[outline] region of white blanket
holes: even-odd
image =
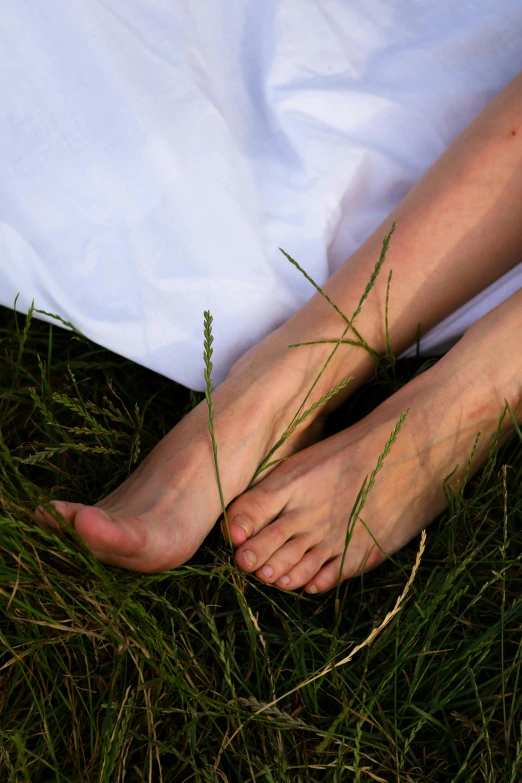
[[[192,388],[202,389],[202,312],[208,308],[215,318],[216,380],[220,380],[240,354],[299,308],[314,291],[277,249],[285,248],[320,284],[365,240],[459,132],[522,67],[522,5],[516,0],[132,0],[0,0],[0,302],[26,310],[34,298],[37,307],[59,314],[97,342]],[[457,337],[468,324],[522,284],[521,266],[424,339],[423,348],[429,352]]]

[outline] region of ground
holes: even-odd
[[[0,464],[0,780],[17,781],[249,781],[519,781],[522,777],[522,714],[521,663],[522,449],[517,434],[460,493],[450,495],[450,507],[430,528],[418,571],[396,616],[350,662],[303,686],[304,681],[333,661],[342,659],[378,625],[395,605],[415,565],[419,538],[371,574],[342,584],[339,592],[316,596],[283,592],[239,571],[218,530],[212,532],[202,550],[187,564],[164,574],[143,576],[100,565],[70,532],[56,534],[37,527],[32,511],[43,496],[92,501],[111,490],[200,397],[65,330],[36,320],[26,327],[25,319],[1,310],[0,417],[3,455]],[[329,426],[337,429],[361,417],[423,366],[419,360],[383,368],[377,379],[354,396]],[[280,696],[276,705],[257,711]]]

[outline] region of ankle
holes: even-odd
[[[314,392],[314,399],[325,394],[347,377],[353,377],[345,393],[350,393],[370,377],[375,370],[378,354],[370,344],[370,350],[361,345],[355,334],[350,329],[344,334],[346,325],[338,316],[335,320],[331,318],[316,322],[304,318],[305,313],[302,311],[278,330],[278,340],[283,352],[282,360],[292,375],[300,378],[299,393],[307,393],[311,386],[318,379]]]
[[[522,358],[519,348],[519,337],[522,326],[522,291],[520,291],[468,329],[461,341],[456,346],[466,358],[477,383],[490,389],[497,407],[504,408],[507,401],[517,421],[522,423]]]

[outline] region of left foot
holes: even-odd
[[[290,590],[305,586],[306,592],[315,593],[333,588],[338,582],[373,568],[409,541],[446,507],[442,481],[459,465],[451,479],[452,486],[464,478],[478,430],[481,434],[468,473],[469,477],[483,464],[490,449],[506,397],[516,411],[520,397],[519,380],[510,378],[499,380],[494,353],[498,348],[493,340],[474,341],[476,328],[469,331],[456,347],[433,367],[412,381],[356,425],[289,458],[258,484],[233,502],[228,511],[232,540],[238,548],[235,559],[242,570],[255,573],[262,581]],[[370,474],[399,418],[408,409],[409,413],[379,473],[350,539],[343,565],[342,560],[350,512],[365,478]],[[513,428],[508,414],[502,426],[500,442],[504,440]],[[233,523],[235,517],[241,517],[241,528]]]
[[[211,441],[208,430],[208,408],[205,401],[187,415],[153,450],[121,486],[93,506],[53,500],[54,507],[74,528],[95,555],[107,564],[147,573],[167,570],[187,561],[199,547],[221,514]],[[225,504],[229,503],[245,490],[262,460],[279,439],[300,406],[331,349],[329,345],[319,345],[308,351],[288,350],[287,345],[296,341],[295,330],[300,331],[300,322],[296,315],[297,325],[291,320],[245,354],[236,364],[227,378],[213,393],[215,437],[219,445],[220,472]],[[330,375],[322,375],[309,404],[319,399],[340,380],[335,372],[354,369],[362,379],[370,373],[371,361],[360,348],[349,353],[353,361],[339,361],[343,355],[339,352],[337,365],[330,364]],[[325,409],[317,408],[277,452],[276,458],[287,455],[320,438]],[[58,525],[49,511],[37,509],[37,519],[49,525]],[[335,405],[348,390],[348,385],[331,404]],[[308,316],[304,308],[298,317]],[[311,322],[311,336],[315,332]]]

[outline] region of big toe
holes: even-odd
[[[231,539],[234,546],[241,546],[247,540],[258,534],[264,528],[271,523],[278,517],[286,502],[286,498],[280,492],[270,488],[268,479],[265,486],[261,484],[246,492],[230,504],[227,514]],[[226,537],[226,528],[222,529]]]
[[[135,518],[118,518],[95,506],[88,506],[84,504],[61,501],[52,501],[50,505],[62,517],[73,526],[80,536],[97,557],[106,562],[118,564],[113,557],[134,557],[144,551],[146,537],[143,528]],[[59,523],[50,509],[40,506],[35,513],[38,520],[51,527],[59,528]]]
[[[69,523],[74,523],[74,520],[79,511],[87,507],[83,504],[63,501],[51,501],[50,506],[54,508],[55,511]],[[49,509],[43,506],[39,506],[35,512],[36,518],[49,526],[58,528],[59,524],[55,517]]]
[[[138,555],[144,550],[146,542],[146,534],[142,526],[133,517],[121,518],[110,515],[105,511],[97,507],[83,506],[75,515],[72,521],[76,530],[87,545],[100,559],[105,559],[102,555],[112,555],[124,557],[132,557]]]

